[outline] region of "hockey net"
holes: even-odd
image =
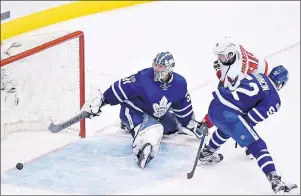
[[[5,70],[6,77],[17,81],[16,92],[19,99],[18,105],[12,107],[7,105],[5,101],[6,92],[1,90],[1,139],[6,138],[7,135],[13,132],[26,131],[47,131],[50,122],[58,123],[68,119],[78,113],[84,103],[85,97],[84,58],[84,34],[80,31],[70,33],[62,32],[48,33],[30,36],[16,40],[5,49],[1,45],[1,71]],[[80,122],[64,130],[68,132],[77,132],[80,137],[85,137],[85,120]]]

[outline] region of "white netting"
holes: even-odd
[[[68,119],[80,111],[80,46],[79,37],[75,37],[67,41],[50,47],[44,50],[8,64],[1,67],[1,70],[5,69],[8,78],[17,80],[18,84],[16,88],[19,99],[19,104],[14,107],[8,107],[4,100],[6,92],[1,91],[1,139],[10,132],[23,131],[47,130],[49,123],[48,116],[55,122],[60,122]],[[5,59],[54,40],[67,34],[68,33],[46,33],[23,38],[18,40],[14,40],[19,46],[15,47],[11,47],[12,43],[1,46],[1,58]],[[70,130],[80,131],[80,125],[78,123],[70,127]]]

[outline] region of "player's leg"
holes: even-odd
[[[206,144],[205,146],[201,153],[199,158],[200,162],[200,164],[208,164],[215,163],[219,162],[223,160],[223,155],[221,154],[215,153],[230,137],[230,136],[223,132],[219,127],[220,126],[215,126],[219,128],[212,134],[207,146]],[[223,122],[219,122],[225,118],[221,115],[224,109],[213,100],[210,105],[209,108],[209,117],[211,122],[218,122],[218,125],[222,123]]]
[[[164,116],[160,119],[160,123],[161,123],[164,129],[164,131],[163,133],[165,137],[172,137],[178,134],[178,132],[181,126],[177,119],[172,110],[168,110]]]
[[[122,104],[121,102],[120,114],[119,115],[121,122],[121,128],[127,131],[131,134],[134,139],[135,135],[135,131],[134,128],[141,124],[143,120],[143,116],[144,114],[128,107],[126,104]]]
[[[163,134],[163,128],[162,124],[152,117],[146,114],[144,114],[142,123],[134,128],[136,135],[135,135],[132,147],[133,147],[133,152],[135,156],[135,159],[139,167],[142,169],[156,156],[159,150],[160,145]]]
[[[249,125],[243,116],[240,115],[230,109],[226,109],[221,113],[224,117],[224,121],[212,116],[220,116],[218,115],[210,115],[212,122],[218,127],[225,133],[231,137],[242,147],[247,147],[251,154],[256,158],[258,165],[262,170],[271,183],[273,191],[276,192],[282,192],[289,191],[295,186],[288,185],[281,181],[281,177],[278,176],[276,170],[273,160],[264,141],[262,140],[254,129],[254,128]]]
[[[159,149],[160,144],[163,134],[163,128],[162,124],[152,117],[146,114],[141,113],[135,110],[128,107],[124,104],[121,104],[120,117],[122,123],[126,128],[126,129],[132,136],[134,138],[132,146],[135,160],[140,168],[143,169],[146,165],[149,162],[155,157]]]
[[[256,158],[257,162],[258,165],[267,178],[270,182],[273,190],[276,193],[281,193],[290,192],[292,188],[293,189],[297,188],[297,185],[293,184],[289,184],[285,183],[281,180],[281,176],[278,175],[276,171],[275,165],[272,157],[265,142],[260,137],[259,139],[247,145],[247,147],[251,154]]]

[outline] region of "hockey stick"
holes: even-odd
[[[81,112],[68,120],[65,121],[61,123],[57,124],[55,124],[51,123],[48,128],[49,131],[53,133],[57,133],[63,130],[80,121],[88,117],[89,117],[90,114],[88,112],[84,111]]]
[[[204,141],[206,136],[204,135],[201,140],[198,150],[197,155],[195,159],[193,167],[191,171],[192,172],[187,173],[187,179],[191,179],[193,176],[194,175],[197,164],[199,157],[200,154],[203,146]]]

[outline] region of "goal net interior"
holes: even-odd
[[[15,91],[15,95],[19,100],[17,105],[8,104],[10,98],[9,89],[5,89],[1,87],[1,139],[6,138],[7,135],[13,132],[24,131],[47,131],[50,122],[58,123],[67,120],[79,112],[85,100],[84,57],[84,36],[82,31],[77,31],[71,33],[61,32],[38,34],[17,39],[10,43],[1,44],[1,72],[6,73],[3,80],[1,76],[1,82],[7,82],[12,81],[16,84]],[[80,123],[76,123],[64,131],[77,131],[81,137],[85,137],[85,122],[83,119]]]

